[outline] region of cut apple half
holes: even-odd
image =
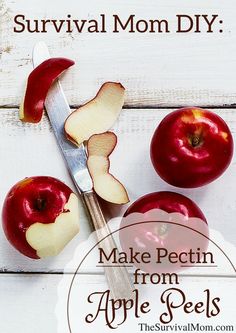
[[[115,134],[111,132],[108,132],[100,134],[95,134],[89,138],[87,147],[88,151],[88,158],[87,163],[90,174],[92,179],[95,192],[103,199],[109,202],[117,204],[125,204],[129,202],[128,194],[125,188],[114,176],[109,173],[110,163],[109,157],[115,147],[117,143],[117,138]]]
[[[58,255],[64,248],[73,238],[79,231],[79,215],[78,200],[77,196],[72,192],[67,203],[64,207],[64,211],[57,217],[54,223],[35,223],[30,226],[26,232],[26,239],[28,243],[32,248],[36,250],[37,255],[39,258],[43,258]]]
[[[2,222],[3,230],[8,240],[14,248],[24,255],[30,258],[35,259],[56,255],[66,246],[79,231],[79,200],[76,194],[65,184],[56,178],[48,176],[35,176],[33,177],[28,177],[16,183],[9,191],[4,201],[2,212]]]
[[[90,138],[94,134],[99,134],[105,132],[110,129],[115,122],[118,117],[120,113],[124,103],[124,99],[125,89],[120,83],[108,82],[103,84],[95,98],[90,101],[73,112],[71,114],[67,119],[65,123],[65,132],[68,139],[77,145],[79,145]]]

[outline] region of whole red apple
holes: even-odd
[[[79,223],[78,198],[69,187],[59,180],[52,177],[41,176],[26,178],[14,185],[6,196],[3,207],[2,216],[3,228],[6,236],[10,243],[19,251],[30,258],[37,259],[58,254],[64,247],[79,231]]]
[[[121,222],[119,236],[122,249],[125,253],[129,253],[130,249],[136,252],[146,252],[150,253],[152,259],[150,263],[143,264],[142,262],[135,266],[145,271],[152,272],[163,271],[176,271],[182,268],[181,264],[171,265],[165,257],[161,266],[156,264],[156,252],[157,248],[163,249],[162,251],[174,252],[178,255],[184,252],[189,252],[190,249],[195,250],[202,251],[206,249],[208,244],[208,227],[205,216],[197,205],[191,200],[183,195],[172,192],[164,191],[162,192],[156,192],[148,194],[140,198],[131,205],[125,213]],[[171,214],[173,213],[181,213],[179,214]]]
[[[151,144],[151,157],[153,165],[160,177],[168,183],[175,186],[185,188],[193,188],[208,184],[220,176],[230,164],[233,153],[233,139],[230,130],[224,120],[216,114],[207,110],[191,107],[177,110],[167,115],[161,122],[154,133]]]

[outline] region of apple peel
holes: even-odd
[[[125,204],[129,202],[129,200],[127,192],[123,185],[112,175],[109,173],[110,163],[109,156],[113,151],[117,143],[117,138],[115,134],[111,132],[108,132],[100,134],[95,134],[89,138],[88,145],[87,144],[88,155],[87,166],[92,179],[95,192],[103,199],[109,202],[116,204]]]
[[[65,123],[65,133],[67,138],[75,144],[79,145],[86,141],[93,135],[102,133],[108,131],[116,121],[120,113],[124,103],[125,88],[119,83],[111,82],[105,82],[102,86],[95,97],[90,101],[79,108],[70,114]]]
[[[36,123],[40,122],[43,114],[44,108],[44,103],[49,89],[52,84],[60,74],[74,64],[74,61],[66,58],[51,58],[44,61],[31,72],[28,78],[26,90],[23,102],[21,103],[19,111],[19,117],[23,122]]]

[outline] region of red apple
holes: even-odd
[[[3,228],[6,236],[10,243],[19,251],[30,258],[37,259],[58,254],[64,247],[79,231],[79,223],[78,198],[69,187],[57,179],[51,177],[42,176],[26,178],[14,185],[6,196],[2,213]]]
[[[191,217],[196,217],[201,219],[207,222],[205,216],[197,205],[190,199],[183,195],[174,192],[164,191],[154,192],[143,196],[130,205],[124,214],[124,217],[136,212],[139,213],[145,213],[153,209],[159,209],[163,210],[168,213],[180,213],[188,218]]]
[[[154,168],[162,179],[174,186],[185,188],[193,188],[208,184],[220,176],[230,164],[233,153],[233,139],[230,130],[224,120],[216,114],[207,110],[196,108],[183,108],[168,114],[161,122],[157,128],[152,139],[151,146],[151,157]]]
[[[171,265],[166,259],[162,265],[157,265],[155,260],[156,256],[156,249],[158,248],[179,254],[184,251],[188,252],[191,249],[195,249],[206,250],[208,243],[208,227],[205,216],[197,205],[191,200],[183,195],[172,192],[164,191],[162,192],[156,192],[148,194],[140,198],[131,205],[125,213],[121,223],[119,236],[122,249],[125,253],[129,253],[131,248],[136,252],[146,252],[150,253],[152,259],[150,263],[146,264],[141,263],[135,266],[145,271],[151,272],[164,271],[176,271],[181,269],[181,265]]]

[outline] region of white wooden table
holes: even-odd
[[[32,68],[31,61],[32,48],[38,40],[45,40],[53,56],[64,56],[75,60],[77,64],[64,75],[62,84],[72,108],[82,104],[93,97],[102,83],[109,80],[122,82],[127,92],[124,110],[113,129],[117,133],[119,141],[117,148],[112,156],[112,171],[126,186],[132,200],[148,192],[163,190],[172,190],[186,195],[194,200],[204,212],[211,228],[220,231],[227,241],[236,246],[236,154],[230,167],[221,178],[208,186],[192,190],[176,189],[163,182],[156,174],[152,167],[149,156],[149,144],[154,130],[162,118],[172,110],[178,107],[190,105],[208,107],[222,116],[228,123],[236,140],[236,33],[235,0],[215,1],[189,1],[177,0],[174,5],[171,0],[129,1],[90,0],[66,2],[62,1],[34,0],[0,0],[1,17],[0,22],[1,49],[0,80],[1,89],[0,100],[0,201],[1,205],[8,190],[17,181],[27,176],[40,175],[48,175],[56,177],[73,187],[46,116],[39,125],[22,124],[18,119],[18,107],[23,94],[25,81]],[[43,332],[47,333],[56,332],[56,319],[54,313],[57,285],[61,278],[65,266],[72,257],[76,246],[88,237],[91,231],[86,214],[81,205],[81,232],[57,258],[35,261],[23,257],[12,248],[6,240],[1,228],[0,234],[0,332],[7,333],[17,332],[32,333]],[[64,18],[70,13],[76,18],[93,18],[104,12],[110,18],[114,12],[125,18],[129,14],[135,14],[138,18],[173,17],[179,12],[191,14],[196,13],[219,13],[224,19],[224,32],[209,34],[131,34],[124,32],[119,34],[57,33],[51,31],[46,34],[13,33],[13,17],[18,14],[24,14],[27,19]],[[88,279],[98,284],[101,278],[95,271],[88,272]],[[225,277],[216,277],[222,287],[232,282]],[[110,206],[108,210],[111,217],[120,214]],[[25,325],[25,314],[27,310],[28,325]]]

